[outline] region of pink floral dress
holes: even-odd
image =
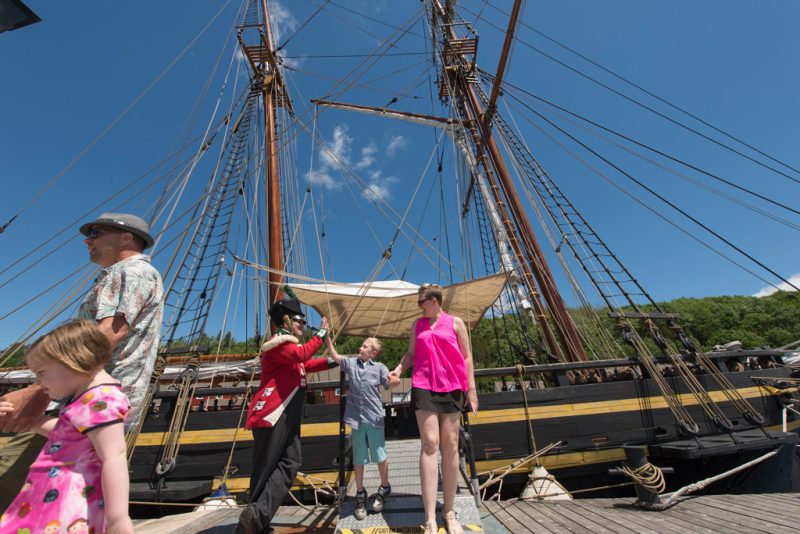
[[[18,495],[0,519],[0,533],[5,534],[100,534],[105,532],[105,523],[101,473],[102,464],[86,432],[110,424],[123,423],[129,408],[129,403],[119,384],[102,384],[90,388],[62,407],[56,424],[42,450],[30,469],[27,480]]]

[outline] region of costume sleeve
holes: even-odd
[[[270,350],[265,354],[268,359],[276,363],[283,364],[303,363],[310,359],[313,355],[321,346],[323,342],[322,338],[314,335],[308,342],[302,345],[298,345],[290,342],[284,343]],[[306,365],[307,370],[309,365]]]
[[[152,290],[152,284],[140,273],[135,264],[127,264],[111,271],[103,280],[101,287],[97,288],[97,310],[94,319],[97,321],[117,315],[123,315],[130,326],[147,303]]]
[[[315,358],[308,360],[305,364],[305,369],[307,373],[312,373],[321,371],[329,368],[327,358]]]
[[[84,434],[94,429],[110,424],[123,423],[129,410],[129,404],[127,396],[117,386],[109,384],[93,388],[85,392],[77,399],[73,401],[65,407],[64,416],[78,431]]]

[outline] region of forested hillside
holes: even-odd
[[[710,350],[713,346],[735,341],[741,341],[744,348],[779,347],[800,339],[800,296],[796,293],[779,292],[766,297],[727,296],[700,298],[682,298],[659,304],[663,310],[680,315],[679,322],[703,350]],[[531,332],[532,343],[526,344],[518,323],[499,316],[493,319],[483,319],[473,334],[473,346],[477,367],[503,367],[534,360],[541,363],[548,361],[543,342],[526,321],[525,328]],[[617,354],[631,356],[629,350],[623,343],[613,321],[601,310],[572,310],[573,317],[586,333],[590,354]],[[235,341],[229,333],[222,338],[221,353],[255,353],[260,343],[255,337],[244,341]],[[407,340],[384,340],[385,348],[381,360],[392,369],[404,354],[407,346]],[[341,354],[356,354],[363,339],[344,336],[336,343]],[[219,344],[219,337],[209,337],[199,343],[213,353]],[[21,350],[6,365],[22,365],[24,357]],[[598,333],[597,322],[604,324],[605,333]]]

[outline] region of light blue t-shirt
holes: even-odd
[[[370,360],[365,362],[357,357],[350,357],[341,359],[341,367],[347,373],[349,382],[349,394],[347,398],[345,413],[345,423],[349,425],[354,429],[358,428],[361,423],[367,423],[380,428],[384,428],[384,410],[380,387],[388,388],[388,369],[384,364]]]

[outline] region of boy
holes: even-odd
[[[363,485],[364,467],[371,461],[377,463],[381,481],[381,485],[374,497],[372,509],[376,513],[382,512],[386,497],[392,492],[388,479],[388,463],[385,448],[384,425],[384,411],[380,389],[380,385],[387,389],[400,381],[391,381],[386,365],[375,361],[382,349],[382,344],[377,338],[371,337],[365,339],[360,348],[358,358],[349,358],[341,356],[337,353],[329,336],[326,341],[329,354],[347,374],[349,379],[349,392],[345,413],[345,422],[352,430],[353,460],[357,486],[355,518],[361,520],[367,516],[367,494]]]

